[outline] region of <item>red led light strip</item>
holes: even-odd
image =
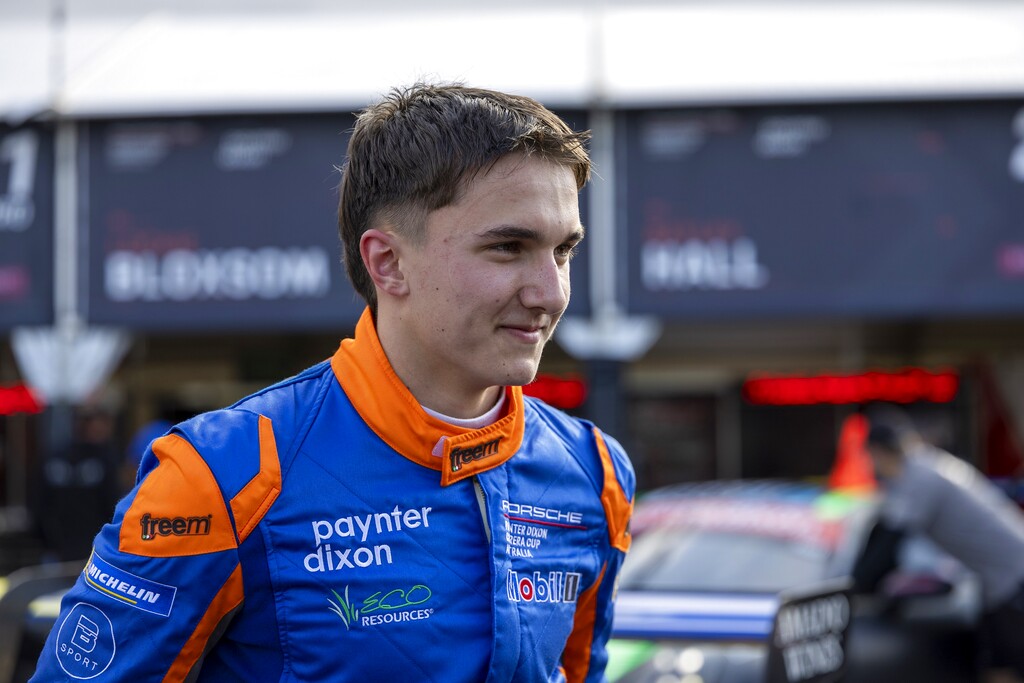
[[[745,381],[742,390],[745,400],[756,405],[787,405],[852,404],[879,401],[905,404],[920,401],[943,403],[953,401],[959,387],[959,376],[955,371],[947,370],[934,372],[920,368],[907,368],[899,371],[872,371],[850,375],[827,374],[812,376],[780,376],[760,375],[752,376]]]
[[[30,413],[34,414],[42,412],[43,406],[41,402],[27,386],[21,385],[0,386],[0,416],[21,413]]]
[[[559,409],[568,410],[579,408],[584,403],[587,391],[585,383],[581,380],[576,378],[561,378],[549,375],[540,375],[530,384],[523,386],[524,395],[535,397]]]

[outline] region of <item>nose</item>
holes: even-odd
[[[561,314],[568,304],[570,295],[569,263],[559,263],[551,254],[538,258],[536,263],[525,275],[523,285],[520,290],[520,301],[528,309],[539,309],[548,314],[557,316]]]

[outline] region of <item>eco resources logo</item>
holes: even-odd
[[[201,516],[168,518],[160,517],[153,517],[147,512],[141,517],[140,522],[142,531],[141,536],[142,540],[149,541],[159,536],[191,536],[210,535],[212,515]]]
[[[433,597],[430,588],[423,584],[416,584],[408,588],[396,588],[387,592],[377,591],[360,603],[352,601],[349,596],[349,586],[345,587],[343,596],[332,589],[333,600],[328,597],[329,607],[343,622],[347,631],[356,626],[376,626],[428,619],[434,614],[433,607],[421,607]]]
[[[473,446],[461,447],[457,446],[452,448],[450,452],[450,467],[452,472],[457,472],[464,466],[481,459],[497,454],[502,436],[490,441]]]
[[[524,575],[510,569],[507,574],[506,585],[508,599],[513,602],[554,603],[571,603],[576,601],[579,591],[582,575],[576,572],[549,571],[546,576],[542,576],[542,572],[538,571],[533,572],[532,576]]]

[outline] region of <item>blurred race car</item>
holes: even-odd
[[[914,538],[904,547],[897,570],[889,575],[877,595],[852,595],[850,570],[877,517],[878,500],[869,493],[843,493],[804,483],[768,481],[731,481],[679,485],[650,492],[638,500],[633,522],[633,546],[622,569],[610,650],[609,681],[624,683],[779,683],[842,681],[849,683],[962,683],[976,680],[974,632],[980,608],[980,586],[971,572],[923,538]]]

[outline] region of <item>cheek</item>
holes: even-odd
[[[561,274],[560,281],[560,286],[563,298],[567,307],[571,294],[571,284],[568,271],[567,269]]]
[[[460,297],[474,298],[491,302],[504,301],[517,291],[519,287],[516,277],[512,274],[499,271],[492,271],[488,270],[461,274],[455,282],[456,291]]]

